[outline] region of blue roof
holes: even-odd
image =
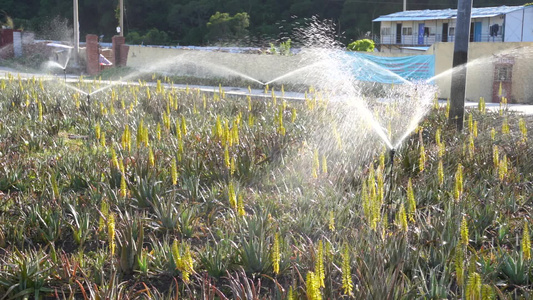
[[[399,12],[387,15],[381,16],[373,20],[374,22],[385,21],[412,21],[427,20],[450,19],[456,18],[457,13],[457,9],[444,9],[440,10],[411,10]],[[511,12],[517,10],[523,9],[523,6],[502,6],[498,7],[494,7],[472,8],[471,14],[471,18],[493,17]]]

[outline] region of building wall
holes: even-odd
[[[532,43],[504,43],[481,42],[477,43],[470,43],[469,50],[469,63],[467,69],[467,83],[466,98],[470,101],[478,101],[480,97],[484,97],[487,102],[491,102],[494,89],[494,65],[501,57],[510,58],[514,61],[512,68],[512,91],[508,100],[517,103],[533,103],[533,85],[531,84],[533,73],[533,61],[531,51]],[[453,57],[453,51],[454,43],[435,43],[427,52],[427,54],[435,54],[435,82],[439,88],[440,92],[440,98],[449,98],[451,89],[451,72]]]
[[[533,42],[533,5],[531,6],[527,6],[524,10],[524,26],[523,37],[523,41],[528,42]]]
[[[127,62],[129,66],[149,74],[154,71],[163,72],[167,71],[173,74],[185,74],[198,77],[220,76],[222,77],[244,75],[266,82],[309,64],[301,55],[287,56],[256,54],[244,54],[161,48],[154,47],[130,46]],[[470,101],[478,101],[480,97],[484,97],[487,102],[491,102],[494,89],[494,63],[501,57],[510,57],[514,62],[512,69],[512,91],[508,101],[520,103],[533,103],[533,84],[531,84],[533,73],[533,62],[531,50],[533,43],[504,43],[480,42],[470,44],[469,51],[469,64],[467,74],[467,85],[466,98]],[[451,73],[454,43],[437,43],[431,46],[429,50],[418,54],[435,54],[435,82],[440,91],[439,97],[444,99],[450,97],[451,81]],[[299,76],[294,76],[284,79],[281,83],[303,83],[313,75],[309,72],[304,72]],[[381,52],[373,55],[386,56],[405,56],[405,53]]]
[[[517,11],[511,12],[505,15],[505,42],[518,42],[522,41],[522,21],[523,23],[524,10]]]
[[[273,79],[283,75],[292,70],[296,70],[305,64],[298,55],[292,56],[269,55],[263,54],[246,54],[177,49],[156,47],[130,46],[128,54],[127,65],[149,74],[154,71],[163,72],[167,71],[177,75],[186,74],[197,77],[233,77],[248,76],[263,82],[267,82]]]

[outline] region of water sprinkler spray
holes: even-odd
[[[90,95],[92,94],[88,93],[87,94],[87,112],[89,120],[90,121],[91,116],[90,111],[91,113],[91,104]]]
[[[64,74],[64,81],[66,84],[66,76],[67,76],[66,72],[66,68],[63,68]]]
[[[388,202],[391,203],[391,198],[393,186],[393,177],[394,159],[396,151],[396,149],[395,148],[391,148],[389,153],[390,157],[390,162],[389,181],[389,186],[388,197]]]

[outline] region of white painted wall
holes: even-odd
[[[533,5],[525,8],[524,9],[524,24],[523,41],[526,42],[533,42]]]
[[[524,10],[517,10],[506,14],[505,19],[505,42],[520,42],[522,39],[522,25],[524,13]]]
[[[20,31],[13,31],[13,40],[14,56],[17,57],[21,57],[22,55],[22,35]]]

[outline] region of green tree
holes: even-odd
[[[375,42],[369,39],[360,39],[349,44],[347,47],[348,50],[353,51],[373,52],[375,47]]]
[[[248,32],[247,28],[249,27],[249,15],[245,12],[235,14],[233,17],[226,13],[217,12],[211,16],[207,25],[207,39],[211,41],[225,41],[233,39],[238,39],[242,38],[246,36]]]

